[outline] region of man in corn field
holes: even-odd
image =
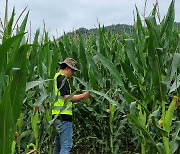
[[[54,127],[56,128],[57,132],[55,139],[55,142],[53,154],[69,154],[72,147],[72,102],[76,102],[86,98],[89,98],[90,96],[89,92],[85,92],[81,94],[77,94],[72,96],[69,102],[65,102],[65,100],[69,97],[71,93],[70,86],[68,80],[69,79],[73,76],[75,71],[78,71],[76,64],[77,63],[74,59],[70,58],[66,58],[63,62],[59,62],[60,70],[56,73],[54,78],[55,82],[55,89],[56,95],[60,96],[62,98],[60,98],[55,102],[53,107],[52,112],[53,117],[57,117],[54,123]]]

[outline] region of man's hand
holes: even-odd
[[[92,97],[91,96],[89,92],[85,92],[83,93],[74,95],[71,99],[70,101],[72,102],[76,102],[81,100],[84,99]],[[66,95],[65,94],[64,99],[66,99],[70,96],[68,95]]]
[[[88,98],[92,97],[91,96],[89,92],[84,92],[83,95],[85,99]]]

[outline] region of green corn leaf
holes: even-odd
[[[138,119],[140,123],[144,126],[146,125],[146,112],[144,112],[142,108],[143,108],[139,103],[137,106],[138,112],[139,110],[138,115],[139,113]]]
[[[63,61],[66,57],[67,59],[67,57],[64,47],[63,43],[60,41],[59,42],[60,58],[62,58],[59,60]]]
[[[0,129],[0,153],[2,154],[6,154],[11,153],[11,145],[13,140],[13,136],[15,128],[14,120],[13,119],[13,115],[11,111],[10,112],[11,107],[10,94],[10,83],[9,85],[6,89],[1,102],[0,103],[0,124],[1,122]]]
[[[89,71],[89,78],[91,85],[91,86],[94,90],[98,91],[98,84],[96,78],[92,73],[93,72]]]
[[[179,74],[174,82],[170,88],[170,89],[169,93],[173,92],[179,88],[180,84],[180,74]]]
[[[161,109],[161,108],[159,105],[158,109],[157,109],[150,114],[149,117],[150,118],[154,117],[155,118],[157,119],[160,115]]]
[[[175,53],[172,58],[172,60],[169,73],[168,75],[169,79],[168,83],[169,81],[169,87],[171,82],[172,82],[173,78],[177,71],[177,70],[180,66],[180,54],[176,53]]]
[[[36,49],[38,50],[38,60],[35,58],[31,60],[34,64],[33,63],[32,67],[30,63],[31,72],[28,74],[36,75],[33,73],[35,73],[34,69],[36,66],[37,61],[36,63],[37,60],[38,62],[38,71],[39,75],[43,78],[45,78],[46,75],[47,77],[47,73],[46,69],[43,69],[47,67],[45,66],[44,62],[45,64],[44,58],[45,60],[45,56],[43,52],[43,48]],[[35,79],[31,79],[29,80],[33,80]],[[35,53],[37,54],[36,51]]]
[[[45,44],[43,50],[44,55],[45,53],[45,63],[44,63],[48,69],[49,67],[50,69],[50,62],[51,58],[50,54],[49,41],[48,34],[49,33],[45,32],[44,43]]]
[[[130,114],[134,114],[136,110],[136,102],[132,102],[130,105]]]
[[[179,148],[180,144],[179,145],[180,139],[180,137],[178,135],[180,131],[180,121],[176,121],[178,122],[175,122],[176,128],[174,132],[175,132],[173,135],[172,140],[170,144],[170,146],[172,153],[175,153],[178,148]]]
[[[2,43],[3,42],[10,37],[11,37],[12,33],[12,27],[14,19],[15,13],[15,8],[13,8],[13,9],[10,20],[9,21],[7,27],[5,27],[4,35],[3,39]]]
[[[32,81],[27,83],[26,86],[26,91],[27,91],[35,87],[36,86],[43,84],[48,81],[54,80],[52,79],[46,79],[48,80],[36,81]]]
[[[85,81],[88,81],[88,76],[87,61],[86,56],[85,52],[87,52],[85,50],[84,43],[80,35],[79,37],[80,41],[79,48],[79,60],[80,68],[82,69],[80,69],[82,73],[82,75]]]
[[[18,137],[21,139],[31,136],[32,132],[32,130],[27,130],[23,132],[22,132],[20,136]]]
[[[125,73],[127,77],[132,84],[133,85],[139,86],[138,85],[138,81],[136,77],[133,73],[132,68],[125,63],[124,64],[121,60],[121,65],[123,69],[123,70]]]
[[[37,98],[35,103],[34,104],[34,105],[41,106],[43,102],[48,96],[46,92],[44,91],[45,92],[41,92],[39,97]],[[41,89],[42,89],[42,88],[41,87]]]
[[[15,124],[19,117],[21,109],[25,94],[26,80],[26,66],[27,54],[28,46],[24,45],[20,47],[19,51],[17,56],[16,57],[20,60],[16,61],[16,62],[14,66],[18,68],[20,68],[20,70],[18,70],[15,72],[14,73],[13,80],[11,84],[10,93],[11,102],[12,110]]]
[[[67,58],[67,56],[70,56],[68,52],[70,52],[70,43],[68,42],[70,42],[67,35],[66,36],[65,32],[63,36],[64,48],[66,52],[66,54],[64,58]],[[67,53],[68,53],[68,54],[67,55]]]
[[[156,149],[160,154],[160,150],[156,143],[150,134],[147,130],[141,123],[139,120],[138,120],[133,116],[129,114],[127,116],[130,121],[134,124],[135,124],[136,127],[140,130],[141,130],[146,139],[147,143],[149,140],[149,144],[153,144],[151,145],[156,148]]]
[[[135,43],[136,48],[135,46],[135,48],[137,52],[136,55],[137,55],[136,57],[138,58],[138,62],[139,62],[137,66],[138,66],[140,73],[142,74],[144,70],[143,71],[143,66],[145,70],[146,66],[146,60],[145,53],[147,46],[147,40],[145,34],[146,36],[146,30],[144,26],[143,28],[142,22],[140,17],[139,12],[136,6],[137,21],[136,28]],[[142,67],[141,65],[140,63],[142,63]],[[134,50],[134,47],[133,48]]]
[[[51,113],[50,114],[51,110],[50,112],[46,107],[45,109],[45,113],[46,121],[50,122],[48,121],[52,120]]]
[[[22,127],[24,122],[23,118],[24,120],[24,115],[25,115],[23,110],[20,114],[20,116],[18,120],[17,121],[17,125],[18,131],[21,135]]]
[[[78,53],[79,55],[78,51],[78,47],[75,43],[74,41],[72,42],[71,43],[71,47],[72,57],[76,58],[77,56],[78,58]],[[86,53],[87,53],[87,52],[86,51]],[[76,59],[76,60],[77,60],[78,59]],[[79,64],[78,63],[78,65],[79,65]]]
[[[38,42],[40,32],[39,28],[38,31],[37,29],[34,37],[33,44],[33,45],[29,53],[30,54],[29,57],[29,62],[28,60],[29,65],[28,66],[29,70],[29,74],[31,74],[31,76],[35,76],[33,75],[37,72],[34,71],[34,67],[37,66],[38,66],[39,74],[42,75],[40,71],[40,67],[42,66],[43,57],[42,54],[40,54],[42,50],[43,49],[39,49],[39,45],[40,46]]]
[[[159,101],[165,100],[165,96],[163,92],[165,92],[166,91],[162,91],[162,74],[161,69],[163,69],[159,66],[161,66],[160,61],[160,57],[158,57],[157,52],[157,47],[161,46],[161,41],[159,34],[159,30],[157,24],[155,20],[155,17],[152,16],[145,19],[146,23],[148,27],[149,32],[148,45],[148,57],[151,68],[151,72],[153,84],[153,88],[155,96]]]
[[[16,142],[13,140],[11,148],[11,154],[14,154],[15,152]]]
[[[156,22],[155,16],[150,16],[146,18],[145,17],[145,21],[148,28],[149,34],[150,39],[152,40],[149,40],[154,42],[152,43],[156,43],[151,47],[154,48],[154,50],[158,47],[162,47],[161,39],[160,35],[160,31],[158,26]],[[152,52],[154,51],[148,51],[153,53],[152,54],[154,53]],[[153,56],[155,55],[153,55],[151,55]]]
[[[171,33],[174,22],[175,16],[174,6],[175,0],[172,0],[172,1],[169,7],[168,12],[166,16],[164,21],[162,22],[160,26],[161,26],[161,30],[160,34],[161,38],[164,34],[165,32],[166,34],[166,38],[169,38],[169,36]]]
[[[90,70],[94,75],[95,79],[97,80],[101,87],[103,87],[102,78],[101,74],[100,74],[97,66],[93,60],[89,55],[90,54],[86,53],[87,60],[89,65],[90,65]]]
[[[126,91],[121,91],[123,92],[136,101],[137,104],[141,105],[141,106],[145,111],[148,116],[150,113],[145,105],[141,102],[140,101],[139,99],[134,96],[130,93]]]
[[[6,40],[0,47],[0,58],[1,56],[0,65],[0,71],[1,73],[3,66],[4,68],[4,63],[5,57],[8,51],[11,47],[13,43],[15,43],[18,39],[22,38],[24,34],[21,34],[17,35]]]
[[[39,131],[38,127],[39,129],[38,125],[39,119],[39,114],[37,110],[36,112],[33,116],[32,114],[31,120],[31,124],[33,132],[34,137],[36,142],[36,146],[38,146],[38,140],[39,134],[38,136],[39,132]]]
[[[22,33],[26,31],[25,30],[28,18],[29,14],[29,12],[28,12],[22,22],[19,29],[18,28],[18,33]]]
[[[88,89],[89,89],[89,85],[83,80],[77,77],[73,77],[76,79],[84,86]]]
[[[141,20],[138,9],[136,6],[137,19],[137,26],[138,32],[138,36],[142,35],[141,34],[140,32],[142,32],[145,36],[145,30],[142,24]]]
[[[158,134],[162,134],[162,136],[167,137],[168,137],[168,132],[158,126],[155,120],[155,117],[153,116],[151,117],[152,119],[153,126]]]
[[[103,33],[104,33],[103,29],[100,28],[100,24],[99,26],[98,35],[98,43],[97,41],[98,52],[105,56],[104,42],[104,40]]]
[[[125,39],[126,44],[126,48],[127,54],[131,64],[132,64],[133,67],[135,71],[136,71],[142,74],[143,76],[143,71],[142,67],[138,64],[137,59],[135,53],[136,52],[135,49],[134,42],[133,41],[135,40],[131,39]]]
[[[16,43],[15,43],[13,47],[13,51],[10,56],[9,59],[8,64],[6,70],[6,74],[9,74],[11,69],[12,69],[13,65],[16,60],[15,58],[17,54],[20,47],[21,42],[23,37],[21,37],[21,39],[20,37]],[[19,29],[18,30],[17,34],[21,34],[24,33],[25,35],[25,29],[28,17],[29,12],[28,12],[25,17]]]
[[[169,134],[170,130],[170,127],[172,123],[172,120],[175,108],[176,102],[177,101],[173,99],[172,102],[171,102],[169,107],[167,111],[166,112],[164,124],[164,128]]]
[[[54,49],[53,47],[53,56],[51,64],[51,67],[49,73],[50,71],[50,76],[49,77],[50,79],[54,79],[54,76],[56,72],[57,65],[59,60],[58,56],[58,52],[57,48]],[[53,86],[54,82],[52,81],[50,81],[49,84],[48,89],[50,93],[53,89]]]
[[[14,72],[13,79],[7,88],[5,92],[1,103],[0,104],[0,113],[1,113],[0,118],[3,128],[0,129],[4,131],[1,131],[0,134],[0,138],[2,139],[0,145],[1,146],[0,149],[1,150],[0,153],[4,154],[6,153],[10,153],[12,141],[13,141],[13,136],[15,129],[15,125],[20,114],[21,109],[24,98],[25,93],[26,75],[26,60],[27,46],[22,46],[19,50],[18,56],[18,60],[16,63],[15,67],[16,67],[20,68],[18,69]]]
[[[97,91],[93,90],[89,90],[89,91],[98,95],[101,96],[109,101],[112,105],[119,106],[119,103],[118,102],[111,99],[107,94]]]
[[[158,5],[158,3],[156,1],[156,4],[155,4],[153,9],[151,13],[153,15],[151,16],[156,16],[157,11],[158,7],[157,9]]]
[[[102,55],[99,53],[97,53],[97,58],[101,61],[104,66],[108,68],[111,74],[115,77],[117,84],[123,86],[122,78],[121,77],[120,73],[115,66],[110,60],[106,58]]]

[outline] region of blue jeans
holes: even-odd
[[[56,119],[54,123],[54,126],[57,132],[56,136],[55,137],[55,142],[54,147],[53,154],[70,154],[70,151],[72,147],[72,132],[73,134],[72,127],[72,122],[65,121],[61,121],[58,119]]]

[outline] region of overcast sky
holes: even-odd
[[[9,13],[11,13],[14,6],[16,10],[16,19],[23,9],[27,6],[30,12],[29,16],[28,25],[30,25],[30,20],[32,25],[32,31],[34,32],[37,28],[43,29],[43,19],[46,25],[46,29],[50,35],[54,35],[56,37],[62,35],[64,31],[67,32],[83,27],[88,29],[97,27],[99,23],[106,26],[113,24],[133,24],[134,19],[133,12],[135,9],[135,4],[138,8],[140,13],[143,14],[145,4],[145,0],[9,0]],[[160,15],[161,19],[164,17],[167,12],[168,8],[170,4],[171,0],[159,0]],[[180,22],[180,0],[176,0],[175,7],[175,21]],[[147,0],[146,15],[147,17],[153,8],[153,4],[155,4],[156,0]],[[4,14],[5,4],[5,0],[0,0],[0,16],[3,20]]]

